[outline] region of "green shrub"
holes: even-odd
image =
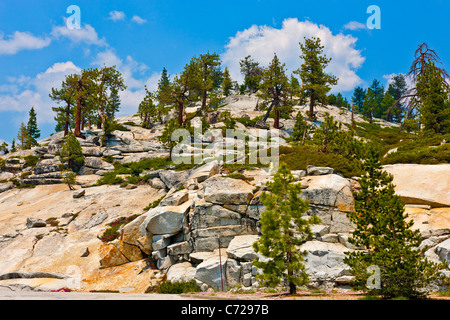
[[[117,177],[117,173],[113,171],[111,172],[105,173],[104,176],[99,179],[96,184],[97,186],[104,185],[113,185],[123,183],[124,181],[121,177]]]
[[[192,280],[188,281],[182,281],[176,282],[166,281],[164,282],[158,287],[157,292],[163,294],[177,294],[195,292],[200,292],[200,287],[196,282],[195,280]]]
[[[39,157],[31,155],[24,157],[25,162],[24,167],[35,167],[38,161],[39,161]]]
[[[146,207],[142,210],[147,211],[153,208],[157,207],[164,198],[166,196],[162,196],[162,197],[152,202]]]
[[[101,241],[105,242],[109,242],[114,240],[120,236],[119,232],[117,231],[121,228],[120,227],[132,221],[138,217],[140,215],[133,215],[129,217],[122,217],[108,224],[109,227],[105,230],[103,234],[100,238]]]
[[[227,177],[235,179],[239,179],[244,181],[249,182],[253,180],[254,180],[254,178],[245,176],[244,174],[240,173],[231,173],[226,176]]]
[[[331,153],[319,153],[316,147],[307,145],[303,146],[297,146],[289,148],[280,148],[280,162],[286,163],[291,170],[306,170],[308,165],[319,166],[332,167],[335,173],[340,173],[345,177],[360,176],[362,172],[361,167],[361,161],[344,156]]]

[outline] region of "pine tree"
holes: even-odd
[[[20,126],[17,138],[20,144],[20,148],[23,150],[27,149],[31,144],[30,142],[31,140],[30,136],[24,123],[22,122]]]
[[[178,141],[172,141],[172,136],[173,132],[181,127],[177,121],[176,119],[170,119],[165,125],[162,133],[158,138],[158,139],[165,147],[169,149],[170,155],[170,159],[172,159],[172,154],[173,148],[177,145]]]
[[[307,122],[303,117],[303,116],[300,111],[299,111],[296,116],[293,131],[292,137],[294,141],[302,141],[302,144],[304,144],[308,130],[308,126]]]
[[[8,144],[9,143],[3,142],[0,146],[0,154],[7,154],[9,153]]]
[[[36,113],[33,107],[32,107],[29,112],[29,120],[27,124],[27,130],[29,137],[28,146],[27,144],[27,149],[38,145],[37,140],[40,136],[40,131],[38,128],[37,124]]]
[[[324,70],[331,60],[331,58],[328,59],[323,53],[324,48],[321,44],[320,38],[313,37],[309,39],[305,38],[305,44],[300,43],[302,54],[300,57],[304,62],[301,66],[301,68],[294,72],[300,76],[302,83],[302,89],[305,95],[310,99],[309,104],[310,108],[309,113],[310,122],[314,120],[314,108],[317,102],[326,102],[327,94],[331,88],[330,86],[337,84],[338,80],[335,76],[326,74]]]
[[[374,93],[371,88],[368,88],[367,91],[366,96],[364,100],[362,111],[363,115],[369,118],[369,122],[372,123],[373,121],[374,114],[375,110],[377,107],[377,101]]]
[[[399,196],[394,193],[393,176],[382,170],[378,151],[373,147],[368,150],[366,159],[363,165],[365,173],[359,180],[361,191],[354,194],[355,200],[355,211],[349,214],[350,220],[356,225],[349,242],[354,245],[366,249],[346,253],[345,263],[351,267],[350,271],[356,278],[355,284],[357,288],[377,294],[387,298],[402,297],[416,298],[424,295],[423,289],[433,282],[440,279],[438,270],[444,268],[445,264],[436,264],[427,260],[424,256],[427,247],[421,250],[417,249],[422,241],[420,230],[411,230],[414,223],[404,211],[404,205]],[[371,289],[366,286],[370,274],[367,269],[371,266],[377,266],[380,270],[381,289]]]
[[[222,91],[224,96],[226,97],[230,95],[233,88],[233,82],[230,75],[229,70],[226,66],[223,73]]]
[[[12,152],[16,152],[17,151],[15,138],[14,137],[12,142],[11,149],[10,151]]]
[[[280,111],[280,107],[284,99],[288,96],[289,92],[289,81],[286,75],[285,68],[285,64],[281,64],[281,63],[276,54],[270,64],[268,68],[263,70],[262,75],[262,81],[259,87],[261,93],[257,96],[264,100],[269,101],[272,103],[274,114],[275,112],[274,121],[274,128],[277,129],[279,128]],[[269,108],[268,114],[271,110]]]
[[[433,62],[425,64],[423,75],[419,75],[417,85],[416,83],[417,92],[421,102],[419,110],[420,114],[420,120],[425,129],[437,133],[442,133],[444,134],[450,132],[450,103],[448,93],[443,84],[442,76],[438,69]]]
[[[196,90],[198,90],[202,102],[201,105],[202,111],[206,111],[207,106],[208,95],[211,101],[211,96],[220,86],[222,82],[223,78],[222,72],[220,69],[221,62],[219,54],[214,53],[209,53],[199,55],[197,61],[198,68],[197,70],[198,76],[197,82],[197,86]]]
[[[387,92],[384,97],[380,105],[381,106],[381,110],[383,110],[383,114],[382,116],[388,121],[392,122],[394,118],[393,107],[395,103],[395,99],[393,98],[389,92]]]
[[[160,79],[158,82],[158,86],[155,97],[161,107],[164,107],[172,103],[171,96],[171,83],[170,78],[166,69],[167,68],[163,68]]]
[[[74,190],[73,185],[77,184],[76,183],[76,174],[70,169],[63,171],[61,175],[62,177],[63,183],[67,184],[70,190]]]
[[[363,110],[363,104],[366,96],[366,92],[363,88],[359,87],[356,87],[353,92],[353,95],[351,100],[352,102],[352,104],[357,105],[360,111]]]
[[[253,264],[258,268],[262,269],[262,274],[256,276],[267,286],[278,286],[283,280],[288,285],[290,294],[296,294],[296,287],[307,284],[308,278],[303,262],[305,253],[298,247],[312,238],[310,224],[319,223],[320,219],[316,215],[307,220],[302,217],[309,208],[309,202],[300,198],[301,184],[293,184],[294,179],[286,164],[282,163],[272,182],[267,183],[268,192],[263,192],[260,199],[266,210],[261,215],[261,237],[253,245],[254,250],[269,259],[261,259],[257,256]]]
[[[244,83],[245,87],[249,90],[250,95],[257,91],[260,83],[263,70],[259,65],[259,63],[254,61],[250,55],[241,60],[240,61],[240,68],[241,72],[244,76]]]
[[[62,163],[67,163],[68,170],[69,169],[76,172],[75,167],[82,165],[84,162],[84,157],[81,146],[75,135],[70,131],[69,134],[65,137],[65,141],[62,146],[60,153]]]

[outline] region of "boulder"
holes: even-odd
[[[95,169],[110,170],[114,170],[114,166],[111,164],[98,158],[94,157],[85,157],[85,166],[91,168]]]
[[[308,176],[312,176],[325,175],[333,174],[333,168],[327,167],[317,167],[309,165],[307,168],[306,173]]]
[[[13,188],[14,186],[15,185],[11,182],[6,182],[8,183],[0,183],[0,193],[2,193]]]
[[[214,257],[204,261],[197,266],[195,276],[194,278],[206,284],[212,288],[216,290],[222,290],[222,285],[224,290],[228,290],[227,284],[226,271],[227,257]]]
[[[82,151],[83,155],[91,157],[101,157],[103,154],[103,149],[99,147],[82,147]]]
[[[160,204],[162,206],[178,206],[182,204],[187,201],[188,201],[189,197],[189,194],[187,190],[181,190],[181,191],[173,193],[173,194],[163,199]]]
[[[438,255],[441,261],[447,261],[449,268],[450,266],[450,239],[447,239],[436,246],[435,249],[436,254]]]
[[[9,172],[0,172],[0,181],[6,181],[14,177],[14,174]]]
[[[241,236],[236,236],[229,244],[226,252],[228,257],[240,261],[252,261],[256,258],[256,254],[253,248],[253,243],[257,241],[259,237],[258,235],[245,235]]]
[[[183,241],[183,242],[172,244],[167,247],[167,254],[170,255],[176,256],[177,255],[182,255],[191,253],[193,249],[192,242],[190,241]]]
[[[305,259],[305,270],[308,274],[311,282],[316,282],[320,283],[327,282],[334,282],[337,278],[348,274],[349,267],[342,261],[344,260],[346,251],[354,251],[349,249],[338,243],[328,243],[317,241],[309,241],[302,245],[300,249],[307,252]]]
[[[166,189],[166,185],[165,184],[162,180],[157,177],[154,177],[150,182],[150,184],[153,188],[158,189]]]
[[[189,262],[181,262],[183,263],[178,263],[171,266],[168,271],[167,274],[167,280],[170,281],[174,282],[187,281],[194,279],[196,272],[196,268],[192,266],[193,265]]]
[[[226,177],[219,177],[215,176],[206,180],[202,184],[204,190],[203,195],[205,201],[217,204],[221,204],[223,205],[227,204],[236,205],[245,205],[249,203],[253,196],[253,191],[254,187],[242,180],[238,179],[234,179]]]
[[[44,220],[35,218],[27,218],[27,220],[26,224],[27,228],[35,228],[44,227],[46,226],[46,222]]]
[[[433,208],[438,207],[450,207],[450,164],[429,165],[413,164],[397,164],[393,165],[387,165],[382,168],[394,176],[393,183],[395,186],[395,191],[402,199],[406,204],[424,204],[429,205]],[[414,188],[411,184],[414,178]]]
[[[41,165],[43,166],[38,166],[33,169],[34,174],[37,175],[44,174],[61,171],[59,165]]]
[[[100,266],[100,268],[106,268],[116,266],[118,266],[129,262],[129,261],[120,251],[116,246],[110,243],[103,245],[99,248]]]
[[[309,200],[311,204],[317,204],[336,208],[341,211],[350,212],[354,210],[354,200],[350,182],[346,179],[338,175],[332,174],[327,174],[329,175],[310,176],[305,179],[308,184],[308,188],[304,189],[300,196],[305,200]]]
[[[163,206],[154,208],[149,211],[141,225],[141,232],[146,231],[152,234],[174,234],[184,229],[185,221],[185,215],[190,211],[191,201],[187,201],[180,206]]]
[[[176,187],[184,183],[186,179],[186,172],[177,172],[170,170],[164,170],[159,173],[159,176],[169,190],[170,188]]]
[[[199,183],[200,183],[211,177],[219,172],[219,164],[217,160],[214,160],[196,169],[191,170],[188,174],[186,180],[193,179],[194,179]]]
[[[85,194],[85,189],[82,189],[75,191],[72,195],[73,198],[76,199],[83,197]]]

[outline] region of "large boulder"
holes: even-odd
[[[259,237],[258,235],[245,235],[241,236],[237,236],[230,242],[226,251],[228,257],[240,261],[252,261],[256,258],[256,254],[253,248],[253,243],[257,241]]]
[[[208,163],[196,169],[191,170],[188,174],[187,179],[188,180],[192,179],[196,179],[198,183],[200,183],[218,173],[219,169],[219,164],[217,160]]]
[[[234,179],[226,177],[221,177],[215,176],[208,179],[202,183],[203,189],[203,196],[205,201],[217,204],[226,205],[226,204],[241,205],[245,205],[249,203],[253,196],[253,191],[254,187],[244,181],[238,179]]]
[[[206,284],[212,288],[217,290],[221,290],[223,284],[223,290],[227,290],[226,266],[227,262],[227,257],[214,257],[204,261],[197,266],[195,275],[195,279],[196,279]]]
[[[114,170],[114,166],[111,164],[99,158],[95,157],[85,157],[85,166],[90,168],[102,170]]]
[[[345,257],[345,252],[354,250],[347,248],[341,244],[337,243],[328,243],[317,241],[309,241],[301,246],[301,250],[306,251],[307,253],[304,264],[306,269],[305,270],[309,276],[311,284],[315,284],[318,285],[329,282],[334,282],[338,278],[342,276],[350,276],[349,267],[342,261]]]
[[[186,172],[177,172],[170,170],[164,170],[159,173],[159,177],[166,186],[169,189],[180,186],[182,184],[186,181]]]
[[[445,261],[446,260],[450,268],[450,239],[447,239],[439,244],[435,247],[435,251],[438,255],[441,261]]]
[[[301,194],[302,199],[309,200],[311,204],[315,204],[337,208],[339,211],[350,212],[354,210],[354,200],[352,192],[351,184],[347,179],[335,174],[327,174],[329,175],[309,176],[304,179],[308,186]]]
[[[429,165],[413,164],[397,164],[393,165],[387,165],[382,168],[394,176],[393,183],[395,186],[395,191],[402,199],[405,203],[412,204],[425,204],[434,207],[450,207],[450,164]]]
[[[141,225],[141,232],[145,233],[146,232],[153,234],[175,234],[183,229],[185,225],[185,216],[189,211],[193,201],[188,201],[179,206],[163,206],[154,208],[148,212],[145,219]]]
[[[167,280],[170,281],[174,282],[187,281],[194,279],[196,272],[196,268],[192,266],[193,265],[189,262],[181,262],[183,263],[178,263],[171,266],[168,271],[167,274]]]

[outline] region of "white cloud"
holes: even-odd
[[[15,54],[20,51],[24,50],[28,50],[41,49],[50,45],[52,39],[46,38],[39,38],[28,32],[15,31],[12,35],[5,39],[3,33],[0,32],[0,55],[11,55]]]
[[[351,21],[347,23],[347,24],[342,27],[344,28],[342,29],[355,31],[360,30],[367,29],[367,25],[366,24],[355,21]]]
[[[82,43],[95,45],[100,46],[107,46],[106,40],[103,38],[100,39],[95,29],[89,24],[85,24],[81,29],[69,29],[66,25],[60,26],[53,26],[52,30],[51,35],[57,39],[63,37],[67,38],[74,43],[78,44]]]
[[[131,22],[134,22],[138,24],[143,24],[147,22],[147,20],[140,17],[136,15],[134,15],[131,20],[133,21]]]
[[[26,113],[33,106],[37,113],[38,123],[49,123],[53,122],[54,113],[51,108],[57,104],[49,98],[49,93],[51,92],[51,88],[60,86],[66,75],[73,73],[77,73],[82,70],[72,62],[67,60],[67,62],[55,63],[45,71],[37,74],[35,77],[28,77],[8,78],[9,83],[8,86],[16,88],[7,92],[5,89],[4,94],[0,94],[0,112],[5,111],[12,111],[24,113],[24,118],[19,117],[15,120],[18,123],[25,121]]]
[[[299,43],[304,41],[304,37],[319,37],[324,48],[324,53],[332,60],[325,71],[332,74],[340,78],[338,84],[332,88],[332,92],[349,91],[364,82],[355,72],[361,67],[365,60],[360,51],[355,48],[357,38],[350,35],[345,35],[341,33],[335,35],[325,26],[315,24],[309,21],[304,21],[300,22],[294,18],[290,18],[283,21],[281,29],[265,26],[259,26],[255,25],[245,30],[238,32],[235,36],[230,38],[229,43],[225,46],[226,50],[222,57],[224,65],[228,66],[230,73],[234,80],[243,81],[243,77],[240,73],[239,60],[249,55],[264,66],[268,66],[275,52],[279,59],[286,64],[286,69],[291,72],[299,68],[303,62],[299,57],[301,53]]]
[[[126,17],[125,13],[122,11],[118,11],[114,10],[114,11],[109,12],[109,17],[108,19],[115,21],[124,20]]]
[[[109,19],[113,21],[125,20],[125,12],[121,11],[118,11],[114,10],[109,13]]]

